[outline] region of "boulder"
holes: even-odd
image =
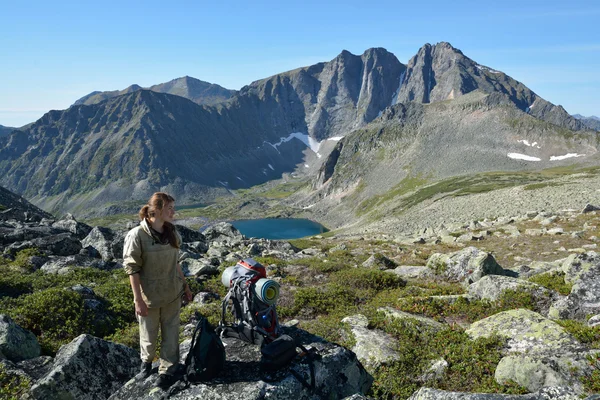
[[[84,333],[68,344],[61,347],[56,356],[51,370],[31,387],[30,393],[34,399],[76,399],[80,400],[105,399],[120,388],[132,377],[137,373],[140,363],[140,358],[136,351],[123,345],[105,341]]]
[[[408,400],[578,400],[582,398],[573,389],[566,387],[546,387],[536,392],[523,395],[510,395],[504,394],[482,393],[453,392],[423,387],[408,398]]]
[[[494,334],[507,339],[507,349],[508,353],[498,366],[496,376],[497,382],[501,384],[510,380],[533,391],[539,389],[544,385],[561,385],[565,383],[580,395],[584,391],[580,380],[591,373],[591,367],[587,357],[594,355],[597,351],[590,351],[559,325],[530,310],[516,309],[496,314],[474,323],[466,332],[471,338],[488,337]]]
[[[565,273],[565,282],[573,284],[579,281],[581,274],[590,270],[594,266],[600,264],[600,254],[593,251],[579,254],[572,254],[563,261],[561,268]]]
[[[513,272],[505,270],[499,265],[491,254],[473,247],[467,247],[457,252],[449,254],[435,253],[430,256],[426,266],[433,275],[447,280],[469,284],[477,281],[486,275],[494,274],[497,275],[508,275]]]
[[[600,207],[598,207],[588,203],[583,209],[581,212],[582,214],[594,211],[599,211],[600,209]]]
[[[176,224],[176,228],[178,232],[182,238],[182,242],[186,243],[193,242],[202,242],[206,243],[206,238],[204,234],[196,230],[193,230],[185,226]]]
[[[548,289],[538,284],[521,279],[506,276],[494,275],[488,275],[483,277],[478,281],[468,286],[468,294],[473,298],[494,301],[498,300],[506,290],[524,291],[531,294],[537,306],[542,312],[546,313],[550,307],[552,302],[558,300],[561,296],[556,292]]]
[[[577,272],[577,277],[569,295],[565,298],[556,301],[551,307],[549,311],[549,316],[558,319],[576,319],[582,321],[586,321],[588,316],[600,313],[600,263],[593,265],[585,265],[583,269]],[[575,275],[571,274],[572,279]]]
[[[396,268],[397,264],[382,254],[381,253],[377,253],[372,255],[364,262],[363,262],[362,266],[366,268],[375,268],[381,270],[387,270],[391,269]]]
[[[59,274],[63,274],[68,272],[74,268],[95,268],[105,270],[119,269],[120,265],[113,262],[106,262],[100,259],[88,257],[77,254],[78,255],[74,255],[63,257],[51,257],[39,268],[46,273]]]
[[[473,323],[466,332],[471,338],[488,337],[495,334],[508,339],[508,351],[520,352],[524,351],[544,353],[550,351],[580,351],[585,348],[571,335],[564,330],[561,326],[537,313],[526,309],[515,309],[501,312]]]
[[[63,233],[54,235],[41,237],[19,243],[14,243],[6,249],[7,252],[13,255],[24,249],[31,248],[36,248],[49,255],[66,256],[78,254],[82,248],[81,242],[69,233]]]
[[[387,272],[392,273],[406,279],[415,279],[422,278],[426,277],[429,271],[426,267],[422,266],[399,266],[393,269],[385,270]]]
[[[123,254],[124,236],[123,232],[115,232],[108,228],[96,226],[90,232],[81,242],[83,247],[90,246],[96,249],[100,254],[104,261],[111,261],[115,259],[121,259]]]
[[[391,319],[408,320],[412,320],[417,322],[420,327],[434,331],[438,331],[444,328],[444,325],[430,318],[409,313],[398,310],[391,307],[382,307],[378,309],[379,312],[383,312],[387,318]]]
[[[232,224],[225,222],[221,222],[210,226],[202,232],[208,242],[212,242],[214,241],[219,242],[226,243],[231,246],[239,245],[244,238],[244,237]]]
[[[3,226],[0,229],[0,245],[6,245],[17,242],[29,241],[30,240],[47,236],[56,235],[61,233],[65,233],[63,229],[58,229],[45,226],[25,226],[18,228]]]
[[[16,362],[34,358],[40,356],[41,352],[41,348],[35,335],[31,332],[17,325],[8,315],[0,314],[0,353],[10,360]]]
[[[544,387],[558,386],[571,387],[578,393],[583,393],[583,388],[581,382],[574,380],[568,375],[561,371],[561,367],[551,359],[540,359],[526,355],[510,355],[502,358],[496,368],[495,375],[495,380],[500,384],[505,384],[511,382],[515,382],[533,392]]]
[[[182,270],[185,276],[194,276],[209,275],[207,276],[217,275],[219,272],[217,266],[213,265],[210,260],[202,258],[197,260],[195,259],[187,259],[181,262]]]
[[[449,366],[448,362],[442,358],[433,361],[430,364],[429,368],[425,372],[425,373],[418,378],[419,381],[424,383],[434,381],[438,381],[442,379],[445,373]]]
[[[52,228],[58,228],[69,232],[79,239],[84,239],[89,233],[92,229],[92,227],[86,224],[79,222],[74,218],[72,214],[68,213],[61,219],[52,224]]]
[[[368,321],[365,316],[359,314],[345,318],[341,321],[350,325],[351,331],[355,339],[355,344],[352,349],[356,356],[369,372],[373,372],[383,365],[399,359],[399,355],[395,349],[398,343],[396,339],[382,331],[378,330],[371,330],[367,328]]]
[[[296,357],[291,364],[277,371],[269,373],[261,370],[259,362],[260,358],[260,347],[231,338],[225,338],[226,360],[225,368],[217,378],[207,383],[192,384],[188,388],[181,382],[176,383],[171,389],[170,399],[189,400],[195,399],[250,400],[260,399],[281,400],[297,399],[302,400],[341,399],[358,394],[354,399],[365,398],[360,396],[368,391],[373,379],[365,370],[352,352],[338,345],[324,341],[320,338],[299,329],[285,328],[284,333],[289,334],[309,350],[310,356]],[[166,394],[153,386],[158,375],[154,374],[144,380],[133,379],[111,396],[109,400],[158,399]],[[314,391],[306,387],[294,374],[298,375],[311,384],[310,364],[314,369]],[[182,360],[189,350],[191,340],[185,340],[180,347]]]

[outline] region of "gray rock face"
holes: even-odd
[[[433,275],[447,279],[451,281],[460,282],[470,284],[477,281],[486,275],[494,274],[497,275],[507,275],[510,273],[499,266],[493,256],[489,253],[480,250],[474,247],[468,247],[457,252],[449,254],[436,253],[430,256],[426,266]]]
[[[218,274],[218,270],[217,266],[211,264],[211,261],[207,259],[197,259],[199,260],[191,259],[187,259],[181,262],[181,266],[185,276],[195,276],[206,275],[210,276],[213,275]]]
[[[81,335],[60,349],[55,358],[52,369],[31,387],[31,394],[36,399],[76,399],[86,400],[106,399],[137,373],[140,363],[139,353],[130,348],[87,335]]]
[[[533,391],[539,389],[545,385],[561,385],[566,384],[579,394],[583,393],[583,387],[580,381],[581,377],[590,373],[590,367],[587,357],[593,355],[596,351],[591,352],[560,326],[536,313],[522,309],[518,309],[499,313],[474,323],[466,332],[471,338],[486,337],[495,334],[508,339],[507,344],[508,354],[499,363],[496,373],[496,380],[501,383],[511,380]]]
[[[31,332],[22,328],[14,322],[11,318],[6,315],[0,314],[0,353],[10,360],[16,362],[34,358],[40,356],[41,352],[40,346],[35,335]]]
[[[63,229],[52,228],[47,226],[25,226],[20,228],[6,227],[0,227],[0,245],[6,245],[17,242],[28,241],[34,239],[57,234],[64,233]]]
[[[235,339],[225,339],[227,358],[225,368],[219,376],[207,384],[194,384],[187,388],[177,382],[176,393],[169,398],[184,400],[200,399],[239,400],[257,400],[267,398],[277,400],[299,399],[303,400],[342,399],[355,394],[367,393],[373,379],[366,372],[353,353],[340,346],[325,342],[314,336],[295,330],[286,332],[299,339],[304,346],[312,349],[318,356],[311,362],[314,368],[315,390],[311,391],[289,372],[293,370],[310,383],[311,379],[308,361],[303,358],[296,358],[289,366],[269,375],[259,368],[260,352],[258,346],[250,345]],[[132,380],[111,396],[109,400],[157,399],[165,393],[153,387],[157,375],[153,375],[144,381]],[[189,340],[181,344],[182,358],[186,355],[190,345]]]
[[[176,228],[179,234],[181,235],[183,242],[206,242],[206,238],[201,232],[188,228],[185,226],[176,224]]]
[[[81,251],[82,247],[80,241],[72,236],[70,233],[62,233],[55,235],[40,237],[32,240],[19,243],[14,243],[7,248],[6,251],[14,255],[19,251],[28,248],[37,248],[47,254],[51,254],[61,256],[67,256],[77,254]]]
[[[51,257],[39,268],[46,273],[59,274],[63,274],[68,272],[74,268],[95,268],[108,270],[109,269],[115,269],[120,267],[120,265],[113,262],[106,262],[100,259],[88,257],[77,254],[76,255],[63,257]]]
[[[55,222],[51,227],[62,229],[72,233],[79,239],[84,239],[89,233],[93,229],[89,225],[79,222],[74,218],[72,214],[68,213],[60,220]]]
[[[209,242],[213,241],[224,242],[228,241],[231,242],[240,242],[244,237],[232,224],[225,222],[221,222],[216,224],[212,225],[202,232],[205,237]]]
[[[4,206],[0,210],[0,221],[13,220],[24,222],[27,221],[39,221],[44,218],[53,219],[53,216],[30,203],[22,197],[0,186],[0,205]]]
[[[552,318],[569,319],[574,319],[586,321],[588,316],[600,313],[600,263],[593,265],[586,265],[574,275],[572,269],[568,275],[572,278],[576,276],[574,284],[568,296],[555,302],[550,309],[549,314]],[[567,280],[565,275],[565,281]]]
[[[423,387],[416,392],[407,400],[575,400],[580,399],[579,394],[567,387],[547,387],[533,393],[522,395],[489,394],[477,393],[452,392],[428,388]]]
[[[460,50],[456,49],[446,42],[442,42],[435,45],[425,44],[409,62],[398,96],[398,102],[405,103],[409,101],[415,101],[423,103],[430,103],[453,99],[478,89],[488,93],[499,92],[509,95],[511,99],[521,110],[526,111],[539,118],[567,128],[581,130],[584,124],[572,117],[560,106],[556,106],[538,97],[524,85],[501,72],[478,64],[464,55]]]
[[[582,274],[588,271],[596,265],[600,263],[600,254],[593,251],[581,254],[572,254],[564,260],[561,267],[565,274],[565,282],[573,284],[579,281]]]
[[[348,323],[351,327],[351,331],[354,336],[356,343],[352,350],[368,371],[373,372],[378,368],[392,361],[399,359],[399,356],[395,348],[397,344],[397,340],[382,331],[367,329],[368,321],[362,314],[344,318],[341,322]]]
[[[396,263],[383,255],[378,253],[371,256],[362,264],[363,267],[370,268],[376,268],[382,270],[394,269],[397,265]]]
[[[122,258],[123,250],[124,233],[120,232],[116,233],[107,228],[96,226],[90,232],[81,242],[82,246],[85,247],[90,246],[96,249],[101,254],[103,261],[110,261]]]

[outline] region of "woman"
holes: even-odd
[[[159,375],[157,386],[164,388],[169,387],[175,380],[173,376],[179,362],[179,333],[181,297],[183,293],[187,301],[192,301],[192,293],[186,282],[178,260],[179,248],[182,240],[172,223],[175,215],[174,198],[165,193],[157,192],[150,199],[139,211],[140,225],[127,233],[124,246],[124,268],[129,278],[134,297],[135,311],[139,322],[141,357],[142,363],[139,376],[145,379],[150,374],[156,350],[159,327],[161,331],[161,341]]]

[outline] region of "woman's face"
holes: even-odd
[[[173,222],[175,214],[175,207],[174,202],[170,202],[165,205],[162,210],[159,216],[163,221],[171,223]]]

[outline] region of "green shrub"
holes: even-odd
[[[564,279],[565,273],[561,271],[554,271],[533,276],[528,279],[531,282],[536,283],[549,289],[554,290],[558,292],[562,295],[567,295],[571,292],[572,284],[566,283]]]
[[[23,272],[16,271],[5,265],[1,265],[0,268],[0,298],[5,297],[13,297],[15,298],[27,293],[31,293],[33,290],[32,282],[28,275],[21,273]]]
[[[391,320],[380,317],[373,320],[375,326],[393,335],[398,341],[397,351],[400,359],[378,369],[374,375],[375,380],[370,393],[377,398],[387,399],[396,398],[406,398],[423,385],[419,379],[429,367],[432,361],[442,358],[449,364],[441,380],[427,382],[427,386],[450,391],[508,393],[518,394],[527,393],[526,389],[513,385],[498,385],[494,378],[495,368],[502,356],[504,340],[497,337],[483,338],[472,340],[460,329],[448,328],[438,332],[422,330],[410,321],[402,320]]]
[[[512,309],[523,308],[529,309],[538,312],[540,311],[535,302],[532,294],[521,290],[506,290],[495,303],[487,300],[471,300],[461,297],[453,301],[432,297],[404,298],[399,299],[397,306],[400,310],[411,313],[424,315],[435,319],[439,321],[443,321],[448,318],[455,320],[460,320],[471,323],[500,312]]]
[[[368,289],[379,290],[400,288],[405,286],[406,282],[395,274],[374,269],[354,268],[350,268],[336,272],[332,277],[331,281],[340,285],[346,285],[358,289]]]
[[[91,331],[91,315],[85,311],[83,298],[77,293],[67,289],[53,288],[33,293],[25,298],[21,306],[16,309],[16,315],[13,315],[14,320],[22,327],[31,331],[38,337],[44,350],[48,351],[52,354],[56,352],[61,345],[68,342],[77,336]]]
[[[582,382],[586,391],[590,393],[596,393],[600,392],[600,354],[596,354],[588,356],[588,361],[592,367],[592,371],[589,375],[582,377]]]
[[[113,333],[105,337],[105,341],[106,340],[125,345],[136,350],[139,350],[139,324],[135,322],[120,328],[116,329]]]
[[[35,248],[28,248],[18,252],[15,257],[15,260],[11,264],[16,267],[29,272],[33,272],[33,266],[29,263],[29,258],[33,256],[39,256],[43,255],[39,249]]]
[[[320,314],[328,314],[339,308],[345,308],[355,304],[356,296],[355,291],[345,285],[329,285],[324,288],[308,287],[300,287],[294,294],[294,314],[301,312],[312,316]]]
[[[557,320],[556,322],[560,325],[569,333],[575,337],[580,342],[588,345],[594,349],[600,349],[600,327],[596,326],[594,327],[590,327],[586,324],[582,322],[574,320]]]
[[[17,400],[21,398],[28,391],[31,384],[30,380],[25,377],[21,375],[13,374],[9,373],[4,366],[5,365],[0,364],[0,398],[7,400]]]

